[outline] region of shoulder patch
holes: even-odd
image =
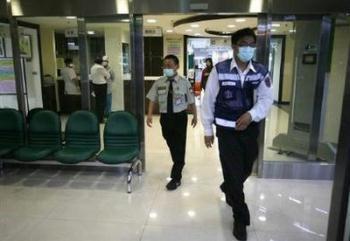
[[[270,88],[272,85],[272,81],[270,76],[268,76],[270,75],[266,76],[264,81],[266,85],[266,86]]]

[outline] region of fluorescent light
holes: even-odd
[[[235,28],[236,26],[237,25],[233,25],[231,24],[226,26],[229,28]]]
[[[95,33],[95,31],[87,31],[87,34],[90,35],[94,35]]]
[[[187,212],[188,216],[192,218],[196,216],[196,215],[195,211],[191,210],[189,212],[188,210],[188,214]]]
[[[174,31],[170,29],[165,31],[168,33],[173,33]]]
[[[291,33],[295,33],[297,31],[294,29],[290,29],[289,32]]]
[[[67,16],[66,19],[72,19],[70,20],[75,19],[78,17],[74,16]]]
[[[191,24],[190,26],[193,28],[197,28],[201,26],[198,24]]]
[[[130,22],[130,20],[128,19],[124,19],[120,21],[124,22]]]
[[[273,22],[272,27],[280,27],[280,24],[278,23],[274,23]]]
[[[276,32],[278,30],[274,29],[271,29],[271,32]]]
[[[183,196],[186,197],[190,196],[190,193],[189,192],[185,192],[184,191]]]
[[[240,18],[235,20],[237,22],[245,22],[246,20],[247,19]]]
[[[10,0],[8,0],[5,2],[9,3],[12,1]]]
[[[147,19],[147,21],[146,19],[147,23],[156,23],[158,21],[155,19]]]
[[[116,1],[117,9],[117,13],[120,14],[128,14],[129,12],[129,5],[128,0],[118,0]]]
[[[156,219],[158,215],[157,214],[156,212],[152,212],[149,214],[150,218],[155,219]]]
[[[202,34],[198,33],[195,33],[195,36],[200,36]]]
[[[263,0],[250,0],[250,5],[249,12],[258,13],[256,12],[261,12],[263,7]]]
[[[186,32],[192,32],[192,29],[187,29]]]

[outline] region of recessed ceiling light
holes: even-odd
[[[147,23],[156,23],[158,21],[155,19],[147,19]]]
[[[273,22],[272,27],[280,27],[280,24],[276,23],[274,23]]]
[[[170,29],[165,31],[168,33],[173,33],[174,31]]]
[[[186,32],[192,32],[192,29],[187,29]]]
[[[87,31],[87,34],[90,35],[94,35],[95,33],[95,31]]]
[[[74,16],[67,16],[66,19],[76,19],[78,17]]]
[[[233,25],[231,24],[226,26],[229,28],[235,28],[236,26],[237,25]]]
[[[247,19],[240,18],[235,20],[237,22],[245,22],[246,20]]]
[[[198,24],[191,24],[190,26],[193,28],[197,28],[201,26]]]

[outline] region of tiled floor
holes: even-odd
[[[0,180],[0,241],[155,241],[226,241],[235,240],[232,235],[232,215],[230,209],[223,200],[223,196],[218,187],[222,180],[218,157],[217,145],[212,149],[206,149],[202,142],[202,128],[199,124],[195,129],[189,128],[187,148],[187,164],[184,171],[183,184],[176,192],[167,192],[164,187],[171,167],[170,156],[161,135],[159,122],[155,116],[154,128],[147,128],[146,133],[147,171],[141,179],[136,178],[133,194],[126,194],[124,169],[94,170],[87,168],[70,168],[66,167],[48,168],[5,168],[5,174]],[[324,181],[270,180],[251,177],[244,186],[253,221],[249,229],[249,240],[256,241],[315,241],[325,240],[332,183]]]

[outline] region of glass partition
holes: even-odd
[[[282,19],[278,17],[271,25],[271,45],[269,59],[269,69],[273,77],[274,99],[274,105],[269,116],[266,121],[264,159],[266,161],[285,161],[290,162],[317,161],[329,163],[334,163],[336,153],[342,103],[338,97],[343,95],[345,80],[347,56],[350,40],[350,27],[339,23],[345,19],[337,19],[332,25],[331,31],[325,29],[325,19],[321,17],[308,19],[295,16],[287,16]],[[329,44],[321,41],[322,34],[330,34]],[[312,145],[316,146],[317,151],[313,154]],[[316,132],[317,143],[314,141]],[[327,58],[326,65],[323,58]]]

